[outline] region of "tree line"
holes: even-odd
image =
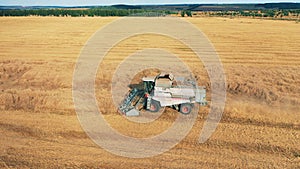
[[[163,15],[167,15],[173,13],[169,11],[156,10],[154,11],[142,9],[124,9],[104,8],[93,8],[91,9],[36,9],[16,10],[1,10],[0,12],[0,16],[60,16],[64,17],[65,16],[80,17],[87,16],[91,17],[98,16],[127,16],[146,13],[147,15],[151,12],[155,12],[157,16],[159,14]]]
[[[281,17],[288,16],[299,17],[300,15],[300,10],[289,10],[285,9],[287,10],[257,10],[233,11],[221,11],[209,13],[208,15],[217,16],[240,16],[257,17]]]
[[[171,14],[177,14],[179,11],[158,10],[138,9],[121,9],[109,7],[104,7],[100,8],[80,9],[20,9],[0,10],[0,16],[60,16],[65,17],[63,16],[82,17],[87,16],[91,17],[96,16],[163,16]],[[282,17],[287,16],[300,17],[300,9],[290,10],[286,9],[280,10],[269,10],[252,10],[230,11],[215,11],[211,12],[207,11],[203,13],[209,16],[238,16],[259,17]],[[182,17],[187,16],[192,17],[193,13],[189,10],[183,10],[179,13]]]

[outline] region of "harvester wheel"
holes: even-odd
[[[154,100],[151,101],[150,110],[152,112],[158,112],[159,111],[161,107],[159,102]]]
[[[180,107],[180,113],[184,114],[185,115],[190,114],[192,110],[192,105],[188,103],[183,103],[185,104],[181,104]]]

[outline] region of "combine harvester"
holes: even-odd
[[[140,112],[139,111],[143,109],[152,112],[157,112],[163,107],[171,107],[175,109],[181,113],[185,115],[190,114],[195,103],[197,103],[203,106],[207,105],[206,96],[206,91],[205,87],[199,87],[193,82],[184,78],[176,78],[171,74],[160,74],[155,77],[144,77],[142,87],[136,87],[131,89],[119,107],[119,111],[127,116],[139,116]]]

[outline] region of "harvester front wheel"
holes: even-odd
[[[183,103],[185,104],[181,104],[180,107],[180,113],[184,114],[185,115],[190,114],[192,110],[192,105],[188,103]]]
[[[152,100],[150,106],[150,111],[153,112],[158,112],[159,111],[161,107],[159,102],[154,100]]]

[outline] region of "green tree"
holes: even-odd
[[[192,12],[189,10],[186,11],[187,16],[192,17]]]
[[[181,11],[181,17],[185,17],[185,11]]]

